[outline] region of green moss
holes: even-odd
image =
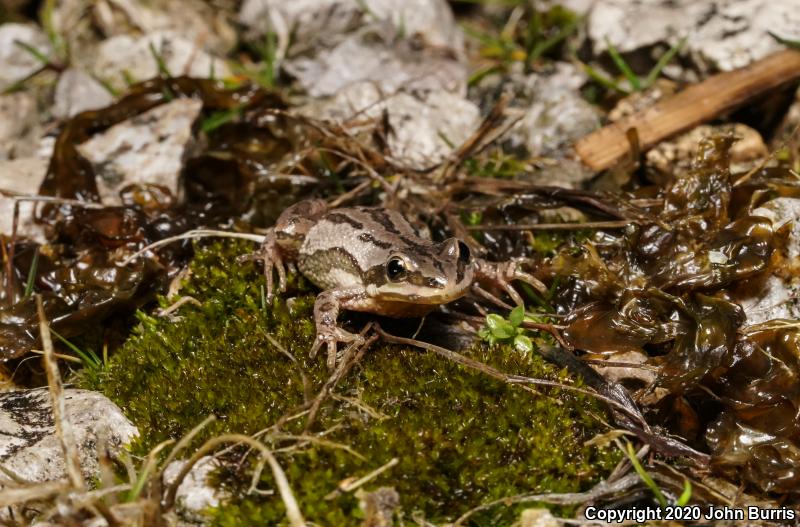
[[[328,445],[312,444],[279,457],[306,518],[321,525],[358,525],[360,513],[355,496],[346,493],[333,500],[323,500],[345,477],[361,477],[396,457],[400,463],[366,485],[367,490],[390,484],[399,492],[406,519],[415,511],[434,523],[450,520],[482,502],[525,492],[572,492],[585,489],[607,473],[620,457],[615,451],[584,447],[583,442],[597,432],[599,425],[593,416],[605,414],[593,400],[571,394],[536,395],[463,368],[430,353],[377,344],[337,387],[337,396],[323,405],[313,431],[329,430],[324,439],[348,446],[363,457]],[[120,405],[143,434],[136,448],[144,451],[163,439],[179,437],[212,412],[221,418],[204,432],[204,438],[224,431],[255,433],[302,405],[305,395],[300,369],[311,384],[312,397],[329,376],[322,357],[307,358],[314,330],[311,317],[314,298],[305,284],[292,283],[289,292],[268,309],[261,308],[262,278],[249,266],[230,264],[246,245],[220,244],[200,252],[192,264],[193,276],[182,293],[202,301],[202,307],[188,305],[179,310],[184,319],[176,322],[139,313],[141,325],[104,371],[83,379],[83,384],[103,391]],[[284,523],[284,508],[278,496],[244,498],[218,510],[215,519],[217,526],[268,525]],[[506,372],[551,378],[563,375],[536,357],[524,356],[508,347],[477,347],[468,354]],[[473,518],[470,525],[509,524],[519,511],[500,507]],[[299,360],[296,365],[269,342],[268,333]],[[302,418],[285,424],[286,433],[301,433],[306,422]],[[259,488],[275,488],[266,470]],[[293,443],[274,443],[275,448]]]

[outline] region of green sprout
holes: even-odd
[[[475,71],[467,81],[471,87],[487,76],[496,73],[501,73],[509,69],[513,64],[522,62],[528,71],[547,54],[576,31],[583,19],[571,11],[559,6],[555,6],[547,11],[530,10],[528,16],[524,15],[518,18],[512,13],[512,18],[498,34],[467,26],[464,27],[465,33],[479,42],[481,56],[489,61],[489,64]],[[520,3],[515,11],[524,7]]]
[[[640,462],[636,454],[633,446],[630,442],[626,441],[626,447],[624,451],[630,462],[644,484],[650,489],[659,505],[663,508],[668,507],[668,502],[661,490]],[[676,506],[684,506],[688,504],[692,495],[692,485],[688,479],[684,479],[684,488],[681,494],[675,503]]]
[[[479,331],[479,336],[485,341],[492,345],[496,343],[512,343],[517,350],[523,353],[531,353],[534,349],[533,343],[528,335],[526,329],[519,327],[526,318],[524,305],[519,305],[510,311],[507,319],[497,314],[489,314],[486,318],[486,326]]]
[[[606,37],[606,43],[610,57],[619,71],[631,87],[630,90],[622,86],[618,82],[586,64],[583,64],[584,71],[594,80],[606,88],[627,95],[633,92],[643,91],[653,86],[666,66],[685,45],[687,39],[684,37],[662,55],[647,75],[643,78],[636,75],[613,44]]]

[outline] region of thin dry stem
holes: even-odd
[[[56,435],[59,439],[64,456],[66,473],[73,488],[80,491],[85,491],[85,486],[80,465],[80,460],[71,425],[66,416],[66,409],[62,383],[56,360],[49,327],[44,311],[41,296],[36,294],[37,313],[39,320],[40,332],[44,353],[43,358],[54,417]]]

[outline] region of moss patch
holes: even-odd
[[[388,485],[399,491],[404,516],[417,513],[434,522],[445,522],[486,501],[525,492],[571,492],[583,490],[605,475],[619,458],[617,451],[583,447],[583,442],[600,430],[595,416],[605,412],[590,398],[564,393],[537,396],[453,364],[432,354],[394,346],[376,345],[350,373],[321,410],[313,431],[329,430],[324,439],[348,446],[363,457],[327,445],[311,444],[279,457],[307,519],[322,525],[358,525],[360,514],[356,498],[349,493],[332,500],[322,499],[347,477],[360,477],[396,457],[400,463],[366,485],[367,490]],[[220,419],[204,431],[204,438],[223,432],[253,433],[271,425],[317,393],[329,375],[322,356],[312,360],[306,355],[315,332],[311,318],[314,296],[303,283],[293,283],[284,298],[265,309],[261,301],[262,279],[251,266],[230,263],[250,246],[225,243],[199,252],[192,265],[193,275],[182,293],[202,301],[202,307],[187,305],[178,310],[183,319],[175,322],[139,313],[140,326],[103,372],[82,378],[84,386],[101,390],[119,404],[143,434],[136,449],[143,451],[165,439],[179,437],[211,413]],[[278,524],[284,521],[284,508],[277,495],[240,499],[216,512],[217,525]],[[477,346],[468,354],[503,371],[538,377],[557,378],[561,374],[537,357],[529,357],[507,348]],[[501,507],[473,517],[470,525],[508,524],[515,513]],[[282,430],[290,434],[301,434],[305,423],[303,418],[287,423]],[[297,365],[270,343],[269,334],[297,358]],[[268,470],[259,487],[274,488]],[[272,444],[276,448],[295,443],[291,441]],[[311,387],[304,389],[301,370]]]

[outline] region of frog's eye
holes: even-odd
[[[405,262],[402,258],[396,256],[389,259],[386,265],[386,269],[387,277],[392,281],[399,281],[403,279],[407,276],[407,270]]]

